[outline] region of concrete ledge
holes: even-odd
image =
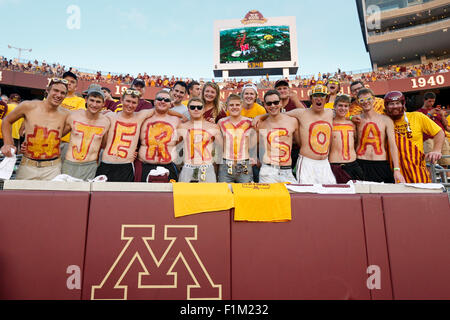
[[[95,182],[91,184],[91,191],[95,192],[98,191],[106,192],[110,191],[112,192],[116,191],[117,192],[173,192],[173,187],[171,183],[142,183],[130,182],[126,183],[122,182]]]
[[[417,188],[409,186],[407,186],[399,184],[370,184],[370,193],[382,193],[386,194],[393,193],[441,193],[445,192],[443,190],[433,189]]]
[[[8,180],[4,182],[3,190],[32,190],[55,191],[64,191],[91,192],[91,184],[88,182],[75,182],[53,181],[48,181],[26,180]]]

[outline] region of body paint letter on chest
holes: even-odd
[[[74,121],[73,130],[81,135],[81,142],[80,146],[72,146],[72,154],[73,158],[80,161],[85,160],[89,152],[92,143],[96,135],[102,136],[104,132],[104,127],[100,127],[88,125],[80,122]]]
[[[245,139],[247,131],[251,128],[251,122],[246,120],[239,122],[236,126],[230,121],[228,120],[221,123],[222,129],[225,133],[226,137],[225,143],[228,150],[228,154],[234,156],[234,159],[237,159],[242,156]]]
[[[372,122],[368,122],[363,128],[360,140],[360,146],[357,152],[358,155],[361,156],[365,154],[369,145],[373,147],[375,154],[379,155],[383,154],[381,139],[381,134],[379,129],[376,123]]]
[[[342,151],[342,158],[345,160],[350,160],[351,156],[350,155],[350,139],[352,131],[354,133],[355,131],[353,126],[352,125],[344,124],[340,124],[338,125],[333,126],[333,131],[335,131],[339,133],[341,139]]]
[[[212,138],[211,134],[204,130],[200,129],[190,129],[188,132],[190,156],[191,161],[195,156],[195,154],[201,155],[200,156],[203,161],[208,161],[212,159],[212,155],[207,149],[208,144],[210,143]]]
[[[168,145],[171,141],[174,133],[174,129],[172,125],[166,122],[152,122],[147,125],[145,138],[147,146],[146,160],[155,160],[163,162],[171,162],[171,155],[168,149]]]
[[[132,137],[136,134],[137,128],[137,123],[125,123],[117,121],[115,125],[113,139],[110,147],[108,151],[108,155],[115,156],[122,158],[128,158],[128,148],[131,146],[132,140],[125,139],[125,137]]]
[[[29,155],[33,158],[38,159],[51,159],[60,156],[60,141],[59,132],[56,130],[49,130],[43,127],[35,126],[33,134],[28,134],[26,137],[26,150]]]
[[[291,155],[291,147],[286,143],[280,142],[280,138],[284,136],[289,136],[289,131],[284,128],[278,128],[270,131],[267,136],[267,141],[270,147],[270,156],[273,161],[280,162],[289,162]]]
[[[331,139],[332,127],[328,122],[322,121],[318,121],[311,124],[309,128],[309,144],[310,148],[315,154],[323,156],[328,154]]]

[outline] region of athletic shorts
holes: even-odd
[[[95,178],[98,165],[97,161],[85,162],[84,163],[80,162],[74,162],[67,160],[65,160],[62,165],[62,174],[66,174],[72,177],[80,179],[87,181]]]
[[[357,161],[347,163],[331,163],[330,166],[338,184],[345,184],[349,181],[354,180],[364,181],[365,180],[363,172]]]
[[[104,175],[108,178],[107,182],[134,182],[134,168],[133,163],[116,164],[112,164],[103,162],[101,162],[96,172],[95,176]]]
[[[142,162],[142,169],[141,182],[145,182],[149,181],[147,179],[149,174],[151,170],[155,170],[158,167],[162,167],[168,170],[169,170],[169,175],[167,181],[157,181],[160,182],[170,182],[168,181],[173,180],[177,181],[178,177],[178,172],[175,164],[174,163],[164,164],[151,164]],[[158,177],[155,178],[158,179]]]
[[[38,161],[29,159],[23,156],[15,179],[18,180],[44,180],[49,181],[61,174],[61,162],[60,158],[52,160],[42,160]]]
[[[219,182],[236,183],[248,183],[252,182],[253,178],[253,174],[252,167],[250,164],[249,160],[237,161],[230,160],[224,159],[222,165],[221,163],[219,167],[218,178]]]
[[[299,184],[336,184],[336,179],[331,169],[328,159],[321,160],[317,160],[311,159],[301,155],[299,155],[297,166],[297,178]]]
[[[259,183],[289,183],[296,184],[297,182],[293,174],[291,166],[277,166],[266,164],[262,164],[259,174]]]
[[[184,164],[179,177],[179,182],[185,182],[190,183],[188,182],[210,183],[214,183],[217,181],[215,172],[212,164],[208,165],[201,165],[197,166],[186,164]]]
[[[393,173],[390,166],[389,161],[385,161],[383,160],[379,161],[373,160],[366,160],[358,159],[357,161],[363,171],[366,181],[377,182],[391,183],[395,183]]]

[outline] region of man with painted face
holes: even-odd
[[[395,137],[398,150],[401,173],[404,177],[407,183],[431,183],[431,178],[426,166],[426,161],[434,163],[442,157],[441,151],[445,136],[444,132],[437,124],[422,113],[418,112],[406,112],[405,101],[404,95],[398,91],[391,91],[385,95],[384,100],[386,115],[390,117],[394,122]],[[425,155],[423,147],[423,133],[431,136],[433,140],[433,149]]]
[[[110,124],[109,119],[101,113],[104,103],[104,95],[100,86],[96,84],[92,84],[87,91],[86,104],[87,109],[72,111],[66,121],[66,129],[71,131],[70,141],[62,167],[62,173],[86,181],[95,178],[95,174],[97,169],[99,152],[104,141],[105,143]]]
[[[60,106],[66,96],[68,91],[68,81],[63,79],[52,78],[47,89],[47,98],[43,101],[36,100],[23,102],[3,119],[2,126],[2,131],[4,142],[1,152],[8,157],[12,157],[11,148],[17,152],[13,142],[12,131],[12,124],[18,120],[24,117],[25,131],[25,136],[24,153],[16,178],[18,180],[51,180],[61,173],[60,145],[62,136],[69,132],[64,130],[66,120],[70,112]]]

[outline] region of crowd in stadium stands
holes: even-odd
[[[139,78],[133,80],[131,88],[124,91],[119,102],[112,99],[107,89],[93,81],[82,97],[76,92],[79,78],[75,73],[68,71],[59,78],[52,78],[46,92],[46,99],[20,102],[20,95],[11,95],[6,103],[0,101],[1,137],[1,153],[10,158],[13,150],[24,153],[16,179],[51,180],[62,173],[84,181],[106,176],[107,181],[120,182],[167,182],[171,180],[183,182],[240,182],[323,184],[345,183],[352,180],[392,183],[430,183],[431,179],[425,160],[447,167],[450,163],[443,155],[450,155],[450,144],[446,137],[450,138],[449,116],[444,109],[436,105],[436,95],[431,92],[425,93],[423,106],[416,112],[406,112],[406,99],[401,92],[393,91],[386,94],[384,99],[376,97],[360,78],[350,83],[351,96],[339,93],[340,82],[339,77],[320,76],[326,83],[312,85],[309,95],[311,106],[307,108],[292,90],[291,82],[280,79],[258,100],[257,85],[239,82],[239,94],[231,94],[223,105],[220,101],[220,87],[214,82],[201,83],[176,81],[171,88],[165,88],[156,93],[154,104],[142,99],[147,82]]]
[[[351,72],[344,72],[339,69],[334,73],[320,73],[316,76],[310,76],[304,77],[298,76],[291,80],[291,86],[301,88],[309,88],[318,84],[325,84],[328,78],[335,78],[341,81],[341,84],[349,84],[356,79],[360,79],[366,82],[372,82],[407,78],[411,77],[415,77],[450,71],[450,60],[444,61],[437,61],[424,64],[407,66],[399,65],[394,65],[377,69],[376,71],[355,74]],[[0,69],[41,74],[48,76],[61,76],[64,72],[69,71],[73,72],[78,75],[79,79],[89,81],[130,85],[135,78],[131,74],[121,75],[107,73],[105,74],[100,71],[93,73],[83,72],[79,71],[74,68],[67,68],[59,64],[49,64],[44,61],[40,63],[36,60],[25,63],[20,63],[15,59],[8,59],[4,57],[0,57]],[[139,73],[136,78],[141,79],[145,81],[147,87],[156,87],[171,88],[178,81],[183,81],[189,83],[194,79],[171,76],[151,75]],[[216,81],[221,89],[228,90],[240,90],[250,80],[237,79],[235,78],[222,81],[223,82]],[[260,79],[255,85],[260,89],[268,89],[274,86],[275,81],[270,81],[268,75]]]

